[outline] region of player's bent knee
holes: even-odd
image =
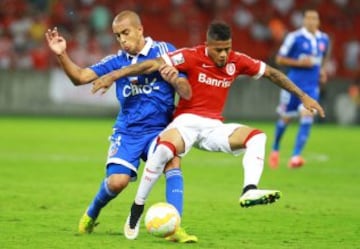
[[[107,183],[109,190],[115,193],[119,193],[124,189],[126,188],[130,180],[130,177],[127,175],[117,174],[113,174],[115,175],[112,175],[108,178]]]
[[[254,130],[250,131],[246,138],[245,137],[244,144],[246,148],[248,142],[252,140],[252,139],[256,137],[258,141],[259,140],[264,142],[262,143],[265,143],[267,138],[266,134],[262,131],[258,129],[252,129]]]
[[[258,139],[263,143],[265,144],[267,139],[267,135],[265,133],[261,132],[261,133],[256,134],[257,139]]]

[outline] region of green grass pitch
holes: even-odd
[[[122,228],[137,187],[138,182],[129,185],[127,189],[104,209],[99,218],[100,224],[91,235],[79,236],[77,232],[78,221],[96,192],[104,174],[104,166],[108,145],[107,137],[111,134],[112,119],[94,119],[1,117],[0,122],[0,248],[7,249],[21,248],[40,249],[70,248],[83,249],[100,248],[104,249],[123,248],[151,248],[258,249],[262,248],[283,249],[360,248],[360,127],[342,127],[326,124],[317,124],[312,131],[311,138],[304,152],[307,163],[302,169],[290,170],[286,166],[291,151],[297,126],[290,126],[282,145],[281,167],[277,170],[272,170],[265,166],[260,187],[282,190],[283,195],[279,202],[272,205],[260,206],[247,209],[240,208],[238,201],[243,179],[242,174],[241,157],[234,157],[226,154],[205,152],[194,149],[183,159],[183,169],[185,185],[185,196],[183,224],[187,231],[198,236],[200,243],[184,245],[168,242],[147,234],[142,223],[141,232],[137,241],[128,241],[123,237]],[[151,194],[147,207],[152,203],[164,200],[164,181],[162,177]],[[273,123],[248,122],[247,124],[263,129],[268,135],[267,150],[268,154],[273,132]]]

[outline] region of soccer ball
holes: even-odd
[[[172,205],[168,203],[162,202],[154,204],[147,210],[145,217],[145,225],[148,232],[153,235],[159,237],[166,237],[174,233],[176,229],[180,226],[181,219],[179,214],[176,208]]]

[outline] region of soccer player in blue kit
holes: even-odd
[[[328,56],[330,43],[328,35],[319,30],[320,21],[318,12],[314,10],[304,10],[303,27],[287,35],[282,45],[276,58],[276,62],[280,65],[288,68],[287,76],[301,89],[315,100],[319,100],[320,83],[326,82],[327,78],[324,66],[326,59]],[[274,141],[272,145],[272,151],[269,158],[269,166],[272,168],[277,168],[279,164],[279,158],[280,142],[292,118],[299,116],[299,127],[291,158],[287,165],[291,168],[297,168],[302,166],[305,162],[301,155],[301,153],[309,137],[311,128],[314,120],[314,114],[304,108],[299,98],[285,90],[281,90],[280,97],[280,103],[277,109],[280,116],[276,124]]]
[[[125,189],[129,182],[136,179],[140,163],[140,159],[147,160],[155,146],[157,136],[170,123],[174,109],[174,88],[182,98],[189,99],[191,95],[191,88],[185,77],[178,77],[177,73],[168,68],[163,68],[162,70],[146,75],[122,78],[116,81],[116,95],[120,105],[120,110],[113,127],[113,133],[110,138],[110,144],[106,166],[106,178],[101,182],[99,190],[81,218],[79,224],[79,234],[91,233],[96,225],[96,221],[103,207]],[[121,47],[117,54],[107,56],[97,64],[84,68],[77,66],[66,53],[66,41],[58,32],[56,28],[47,31],[45,35],[50,49],[55,53],[60,64],[67,75],[76,86],[90,83],[94,80],[114,70],[142,61],[158,57],[165,53],[176,50],[171,43],[153,41],[150,37],[144,37],[143,30],[139,16],[133,11],[123,11],[114,18],[112,25],[113,32]],[[167,165],[165,170],[166,184],[166,198],[168,202],[174,205],[181,215],[183,207],[183,178],[180,166],[180,159],[176,158]],[[181,227],[171,239],[180,242],[197,242],[197,237],[186,233]]]

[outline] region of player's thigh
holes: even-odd
[[[229,142],[231,150],[236,151],[236,150],[240,150],[246,148],[246,143],[249,138],[252,134],[263,133],[260,130],[253,127],[246,126],[242,126],[238,128],[234,130],[234,131],[229,137]]]
[[[180,132],[177,128],[173,128],[166,130],[159,136],[159,140],[158,143],[161,142],[168,142],[175,146],[177,155],[178,154],[183,153],[185,149],[185,143],[183,138]]]
[[[217,127],[202,133],[201,134],[201,138],[197,146],[201,149],[209,151],[222,152],[234,154],[238,154],[242,151],[236,151],[231,147],[233,147],[231,138],[236,131],[246,126],[240,124],[231,123],[227,124],[223,124]]]
[[[181,157],[187,154],[195,142],[197,141],[199,132],[203,129],[203,125],[209,123],[205,121],[208,120],[207,119],[197,115],[189,114],[182,114],[174,119],[168,126],[160,135],[162,141],[168,141],[173,142],[177,150],[177,154]]]

